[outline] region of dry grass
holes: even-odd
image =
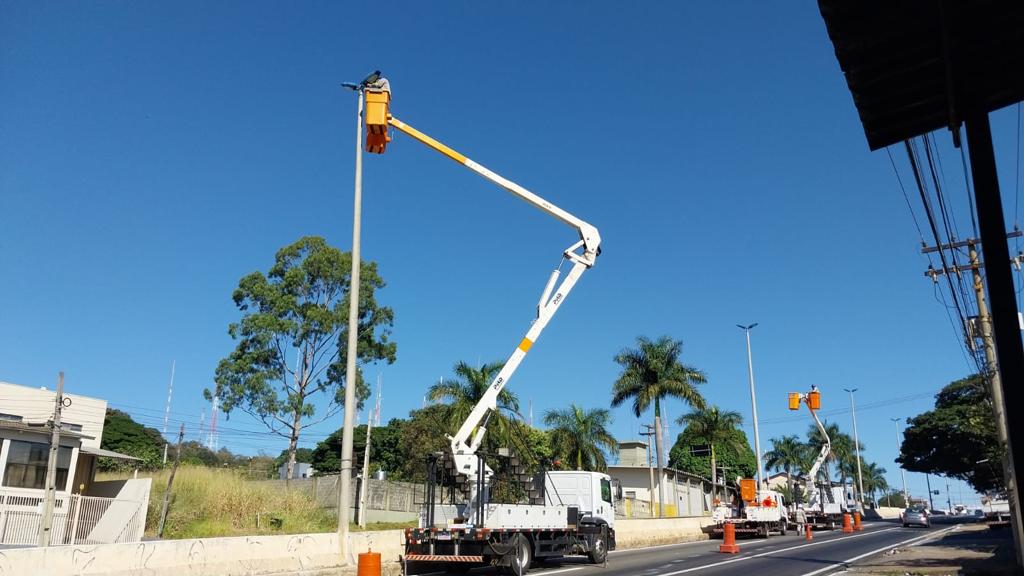
[[[337,529],[335,516],[316,505],[307,492],[296,490],[289,491],[261,483],[245,480],[232,471],[189,466],[181,466],[176,473],[164,537],[173,539],[226,536],[328,532]],[[169,474],[167,470],[148,474],[153,480],[145,535],[155,537]],[[123,478],[124,475],[99,475],[104,479]]]

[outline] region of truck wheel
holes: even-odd
[[[528,538],[518,533],[512,542],[512,550],[508,556],[510,556],[509,565],[504,567],[505,574],[520,576],[528,573],[533,557],[533,553],[532,546]]]
[[[594,564],[601,564],[605,562],[608,550],[607,547],[608,537],[607,526],[602,526],[600,531],[595,537],[594,541],[588,556],[589,561]]]

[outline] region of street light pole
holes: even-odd
[[[910,506],[905,470],[902,466],[900,468],[902,477],[903,489],[905,501],[905,506]],[[896,417],[891,419],[894,423],[896,435],[897,449],[898,455],[901,451],[901,443],[899,433],[899,424],[900,418]]]
[[[863,488],[862,471],[860,450],[860,446],[857,428],[854,394],[858,389],[843,389],[850,394],[851,405],[856,453],[857,463],[858,487],[858,501],[860,504],[860,509],[863,510],[864,491]]]
[[[355,396],[357,373],[356,368],[358,333],[360,270],[361,212],[362,180],[362,118],[365,81],[358,85],[345,84],[345,87],[356,91],[358,95],[353,220],[353,237],[351,255],[348,334],[346,362],[345,393],[342,449],[340,467],[338,511],[338,534],[343,564],[351,563],[348,539],[351,499],[351,490],[353,450],[353,428],[355,416]]]
[[[752,366],[752,360],[750,331],[759,324],[755,323],[746,326],[738,324],[736,326],[745,331],[748,360],[748,368],[749,384],[752,407],[752,412],[754,436],[757,473],[757,482],[758,490],[763,489],[762,482],[762,455],[760,446],[757,407],[754,378]]]

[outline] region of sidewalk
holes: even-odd
[[[992,530],[983,524],[966,524],[937,538],[928,540],[914,546],[897,548],[878,556],[855,563],[848,568],[846,574],[865,576],[920,575],[975,575],[1008,576],[1016,573],[1012,536],[1010,530]]]

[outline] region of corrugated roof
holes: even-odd
[[[874,150],[933,130],[958,124],[969,110],[988,112],[1024,100],[1024,2],[999,0],[818,0],[819,8],[863,125],[870,148]]]

